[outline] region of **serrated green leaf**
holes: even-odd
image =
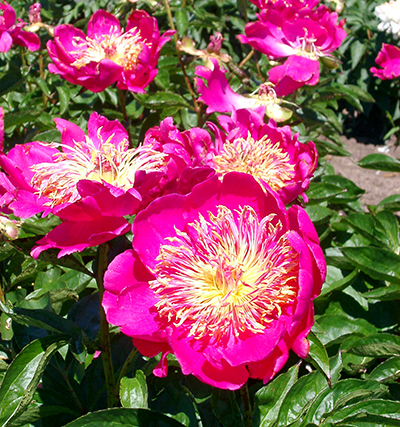
[[[289,369],[286,373],[280,375],[267,385],[260,389],[255,396],[255,405],[260,414],[260,420],[258,425],[261,427],[269,427],[273,425],[278,417],[281,405],[285,397],[298,378],[299,365],[295,365]]]
[[[382,423],[386,426],[400,426],[400,402],[378,399],[369,399],[367,400],[350,405],[336,412],[325,419],[324,424],[325,422],[337,424],[338,423],[357,423],[358,420],[364,422],[369,422]]]
[[[388,250],[381,248],[363,246],[359,247],[343,247],[341,250],[345,257],[349,259],[354,265],[373,278],[379,280],[385,280],[395,284],[400,284],[400,256]]]
[[[307,425],[307,423],[312,423],[319,426],[321,422],[328,415],[333,414],[345,406],[349,404],[368,399],[377,398],[381,397],[387,393],[387,387],[375,381],[366,381],[355,379],[345,379],[347,380],[342,380],[333,385],[331,389],[329,388],[324,389],[314,400],[310,406],[308,411],[301,425],[303,427]]]
[[[387,382],[397,382],[400,377],[400,356],[396,356],[389,359],[381,363],[368,375],[368,379],[386,383]]]
[[[133,427],[184,427],[184,425],[175,420],[160,413],[145,409],[115,408],[91,413],[79,418],[63,427],[124,427],[128,426]]]
[[[391,172],[400,172],[400,161],[392,157],[382,153],[375,153],[366,156],[357,162],[358,166],[366,169],[379,170]]]
[[[67,340],[65,335],[54,335],[35,340],[23,349],[12,362],[7,371],[3,380],[0,390],[0,426],[7,427],[26,410],[36,390],[43,372],[47,365],[51,357],[58,349],[66,344]]]
[[[361,338],[355,342],[351,348],[348,348],[348,352],[359,355],[371,357],[388,357],[400,355],[400,337],[395,335],[381,333],[379,334],[373,335],[366,337]]]
[[[120,398],[122,406],[128,408],[138,408],[148,409],[148,393],[147,389],[146,378],[143,372],[139,370],[136,373],[135,378],[131,378],[123,377],[120,384]]]

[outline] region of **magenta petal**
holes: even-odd
[[[383,80],[396,78],[400,76],[400,49],[399,47],[383,43],[382,47],[376,59],[377,64],[383,68],[380,69],[373,66],[370,70],[374,76],[379,78]]]
[[[89,116],[88,129],[88,135],[91,140],[97,148],[109,140],[116,146],[125,140],[128,145],[128,135],[126,130],[123,126],[118,120],[110,121],[105,117],[100,115],[96,112],[94,112]]]
[[[139,213],[135,219],[133,226],[133,246],[145,266],[152,272],[156,264],[155,260],[158,255],[160,246],[165,242],[165,238],[170,237],[175,235],[175,227],[183,227],[184,223],[184,219],[181,214],[182,209],[184,202],[184,196],[174,194],[165,196],[161,199],[157,199],[149,205],[147,209]],[[149,241],[153,242],[151,246],[147,247]]]
[[[70,147],[74,147],[76,142],[84,142],[86,137],[84,131],[76,125],[64,119],[57,118],[53,120],[56,122],[56,127],[61,133],[61,143]]]
[[[36,259],[42,251],[52,248],[57,248],[61,249],[58,255],[58,258],[74,252],[81,251],[85,248],[98,245],[127,232],[129,228],[129,223],[123,218],[108,217],[93,221],[80,222],[79,225],[75,222],[66,220],[37,242],[38,245],[31,251],[31,255]]]
[[[88,37],[96,39],[97,38],[102,38],[102,36],[117,36],[121,34],[120,23],[116,17],[110,13],[100,9],[95,12],[91,17],[88,23],[88,27],[87,32]]]
[[[221,360],[221,367],[219,368],[215,366],[205,359],[204,355],[200,352],[194,351],[191,346],[186,340],[172,336],[170,339],[170,344],[180,364],[183,374],[186,375],[192,374],[202,381],[215,387],[233,390],[239,389],[248,379],[249,375],[245,365],[233,367],[225,360]]]
[[[0,52],[8,52],[8,51],[11,47],[13,43],[13,40],[9,33],[7,31],[3,31],[0,36]]]

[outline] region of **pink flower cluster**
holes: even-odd
[[[399,47],[387,44],[384,43],[376,59],[376,63],[383,68],[372,67],[370,70],[374,76],[379,78],[383,80],[388,80],[396,78],[400,76],[400,49]]]
[[[61,143],[32,142],[16,146],[6,154],[0,151],[0,198],[3,211],[25,219],[37,214],[58,216],[60,224],[38,241],[31,253],[36,258],[47,249],[59,249],[59,257],[102,244],[131,231],[133,236],[132,248],[118,255],[110,264],[104,278],[105,293],[102,303],[109,322],[121,328],[143,355],[151,357],[161,353],[161,360],[153,372],[160,377],[168,374],[167,354],[175,354],[184,374],[193,374],[202,381],[220,388],[238,390],[250,377],[268,382],[283,366],[291,349],[301,357],[307,357],[309,344],[306,338],[313,324],[313,300],[319,293],[327,270],[315,228],[306,213],[295,201],[300,197],[307,201],[305,194],[319,160],[314,143],[303,144],[288,126],[278,126],[275,120],[264,121],[265,111],[279,115],[279,102],[268,84],[263,86],[258,95],[246,97],[233,92],[216,58],[210,58],[213,69],[199,67],[196,71],[200,100],[208,106],[207,112],[232,113],[217,117],[218,124],[207,122],[207,130],[196,127],[181,132],[169,116],[146,132],[143,143],[136,148],[130,146],[128,133],[118,121],[111,121],[94,112],[90,115],[87,133],[74,124],[63,119],[54,119],[61,136]],[[125,32],[113,15],[100,9],[89,20],[87,35],[70,25],[56,27],[54,41],[48,41],[48,50],[53,62],[48,69],[71,82],[97,93],[116,81],[117,88],[140,92],[154,79],[161,47],[171,37],[172,31],[160,36],[156,20],[139,9],[130,14]],[[270,56],[290,58],[280,67],[293,68],[299,80],[285,76],[274,81],[278,96],[304,84],[315,84],[318,74],[315,64],[320,54],[330,54],[340,43],[345,34],[335,16],[322,6],[314,10],[314,2],[307,5],[297,1],[290,6],[277,0],[275,10],[270,2],[256,1],[261,8],[260,22],[249,25],[241,39],[261,48]],[[314,75],[307,80],[303,66]],[[128,219],[135,214],[133,225]]]
[[[0,52],[8,52],[12,45],[15,44],[27,47],[31,52],[38,50],[40,47],[40,42],[39,37],[35,34],[22,29],[28,24],[19,19],[17,20],[15,11],[6,1],[2,0],[0,3]]]
[[[305,85],[316,85],[319,80],[319,58],[325,56],[332,57],[331,53],[339,47],[346,36],[346,32],[343,28],[344,20],[338,22],[338,15],[323,5],[314,8],[318,2],[314,1],[304,2],[298,0],[290,1],[279,0],[275,2],[262,0],[253,2],[262,9],[258,15],[258,21],[247,24],[245,28],[246,35],[238,35],[240,42],[250,44],[254,49],[258,50],[274,60],[286,58],[284,64],[273,67],[269,72],[269,79],[274,85],[277,96],[285,96]]]

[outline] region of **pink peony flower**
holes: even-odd
[[[150,147],[128,148],[128,135],[122,125],[117,121],[110,121],[96,113],[91,113],[88,125],[88,136],[76,125],[62,119],[55,119],[57,127],[61,134],[61,144],[48,144],[37,142],[16,146],[6,155],[0,153],[0,165],[7,175],[0,178],[1,187],[9,190],[1,199],[16,216],[26,218],[38,213],[55,214],[64,221],[38,242],[39,246],[33,249],[32,254],[35,258],[44,250],[51,248],[60,248],[59,257],[92,246],[98,245],[126,232],[130,226],[124,216],[136,213],[140,206],[142,198],[140,191],[148,176],[157,175],[158,179],[165,174],[166,156],[162,153],[156,152]]]
[[[0,151],[1,153],[4,149],[4,111],[2,107],[0,107]]]
[[[276,8],[279,3],[286,7],[287,6],[291,6],[297,8],[295,9],[309,8],[311,9],[318,4],[320,0],[250,0],[251,2],[261,9],[267,8],[272,6]]]
[[[376,59],[376,63],[383,68],[372,67],[370,70],[374,76],[379,78],[383,80],[396,78],[400,76],[400,48],[392,45],[383,43],[382,47]]]
[[[237,110],[231,117],[225,116],[219,116],[218,121],[223,130],[212,123],[207,123],[215,134],[215,145],[208,151],[207,164],[215,170],[220,179],[229,172],[243,172],[251,175],[265,188],[273,190],[285,204],[292,201],[307,190],[312,176],[317,166],[318,156],[316,148],[313,142],[306,144],[301,143],[297,140],[298,134],[291,136],[291,130],[289,126],[278,127],[272,119],[266,125],[259,115],[249,110]],[[307,197],[303,194],[303,198]]]
[[[284,366],[291,348],[301,357],[307,357],[309,344],[306,338],[313,323],[313,300],[319,293],[325,276],[326,266],[315,229],[304,210],[298,206],[292,207],[287,212],[283,204],[269,191],[264,191],[250,175],[236,173],[226,174],[221,183],[216,176],[198,185],[186,196],[173,194],[157,199],[136,217],[133,226],[133,248],[117,256],[110,265],[105,275],[105,294],[102,302],[109,322],[120,327],[122,332],[131,337],[141,353],[150,357],[162,352],[161,361],[154,371],[157,376],[167,376],[167,353],[174,353],[185,375],[192,374],[204,382],[223,389],[238,389],[251,377],[267,382]]]
[[[75,28],[71,25],[60,25],[55,28],[54,40],[47,43],[48,52],[54,64],[49,64],[49,71],[60,75],[68,81],[74,84],[80,85],[93,92],[101,92],[116,81],[119,89],[129,90],[133,92],[143,93],[145,88],[153,81],[158,71],[156,67],[162,46],[167,42],[175,31],[167,31],[160,37],[156,19],[141,10],[134,10],[129,17],[124,33],[121,28],[118,19],[113,15],[103,10],[98,10],[93,14],[88,23],[87,36],[80,30]]]
[[[27,47],[31,52],[38,50],[40,47],[40,39],[36,34],[23,30],[23,27],[27,25],[26,23],[19,19],[17,24],[16,21],[16,12],[6,1],[2,0],[0,2],[0,10],[2,14],[0,17],[0,52],[8,52],[12,45],[15,44]]]
[[[233,109],[251,109],[256,111],[262,118],[265,114],[279,122],[288,120],[292,114],[290,110],[281,106],[281,100],[277,98],[275,92],[270,85],[266,84],[261,85],[257,93],[245,96],[238,94],[232,90],[225,76],[225,70],[220,68],[217,60],[211,58],[210,60],[213,64],[213,68],[198,66],[196,69],[196,76],[195,81],[198,93],[201,95],[198,100],[208,106],[206,111],[208,115],[215,112],[232,112]]]
[[[269,80],[275,84],[274,88],[278,96],[285,96],[304,85],[315,85],[319,80],[319,57],[328,56],[339,47],[346,36],[346,32],[343,28],[344,20],[337,23],[338,17],[337,12],[332,12],[325,6],[319,6],[315,11],[307,7],[300,9],[279,2],[276,7],[272,3],[258,14],[259,21],[247,24],[245,28],[246,35],[238,35],[239,40],[243,43],[248,43],[254,48],[269,56],[270,59],[288,58],[284,64],[271,69],[269,73]]]

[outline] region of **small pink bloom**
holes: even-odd
[[[49,71],[60,75],[68,81],[74,84],[80,85],[93,92],[101,92],[116,81],[119,89],[126,89],[134,92],[143,93],[145,88],[153,81],[158,71],[156,67],[162,46],[168,41],[174,32],[170,30],[160,37],[157,21],[144,11],[135,9],[129,16],[125,33],[121,28],[118,19],[113,15],[103,10],[98,10],[91,17],[88,24],[87,37],[81,30],[74,28],[71,24],[56,26],[54,34],[54,40],[47,43],[48,52],[54,64],[49,64]]]
[[[41,22],[42,22],[41,16],[40,14],[41,8],[41,4],[39,3],[34,3],[34,4],[30,6],[29,13],[29,20],[31,24],[35,24]]]
[[[268,117],[274,118],[277,122],[288,120],[292,115],[291,111],[281,106],[281,100],[277,98],[274,90],[267,84],[261,85],[256,95],[255,94],[244,96],[237,93],[232,90],[225,76],[226,71],[220,68],[217,60],[210,59],[213,65],[212,69],[205,67],[197,66],[195,75],[199,76],[195,80],[197,90],[201,96],[199,97],[198,101],[202,102],[208,106],[206,111],[208,115],[214,112],[232,112],[233,109],[251,109],[257,112],[262,118],[266,113]]]
[[[224,116],[217,117],[222,130],[212,123],[207,124],[215,134],[215,144],[209,149],[207,157],[207,165],[215,169],[220,179],[227,173],[235,171],[250,174],[258,181],[260,185],[277,193],[284,203],[289,203],[305,192],[308,188],[312,176],[317,166],[318,156],[314,143],[302,144],[297,140],[298,134],[291,136],[291,130],[289,126],[278,127],[272,119],[266,125],[261,117],[250,110],[238,110],[233,113],[232,117]]]
[[[382,47],[376,59],[376,63],[383,68],[372,67],[370,70],[374,76],[379,78],[383,80],[392,79],[396,78],[400,76],[400,48],[392,45],[383,43]]]
[[[0,10],[2,14],[0,17],[0,52],[8,52],[12,45],[15,44],[27,47],[31,51],[37,51],[40,47],[40,39],[36,34],[22,30],[27,24],[21,20],[16,24],[16,12],[6,1],[2,0],[0,2]]]
[[[136,217],[133,226],[133,248],[116,257],[107,270],[105,277],[105,294],[102,302],[109,322],[120,327],[122,332],[134,338],[133,342],[144,355],[153,356],[162,352],[161,361],[154,371],[155,375],[163,376],[167,374],[167,353],[174,353],[184,374],[192,374],[204,382],[223,389],[239,389],[250,377],[268,382],[285,364],[291,348],[301,357],[306,357],[309,350],[307,337],[313,323],[313,300],[319,293],[325,276],[326,266],[314,227],[304,210],[296,206],[287,211],[282,203],[269,191],[264,191],[250,175],[236,173],[226,174],[221,183],[216,176],[197,186],[186,197],[174,194],[158,198]]]
[[[270,3],[257,15],[260,20],[247,24],[245,28],[246,35],[238,35],[239,40],[243,43],[247,43],[272,59],[277,59],[289,57],[283,65],[273,68],[269,73],[270,81],[275,84],[275,90],[278,96],[284,96],[299,87],[305,85],[315,85],[319,80],[319,57],[328,56],[339,47],[346,36],[346,32],[343,28],[344,20],[338,22],[338,15],[323,5],[313,10],[308,7],[298,9],[291,5],[285,5],[282,1],[276,4]]]
[[[154,173],[158,179],[165,174],[166,156],[154,150],[149,146],[129,150],[128,135],[122,125],[117,121],[110,121],[96,113],[91,113],[88,125],[88,137],[78,126],[63,119],[55,119],[57,127],[61,134],[61,144],[48,144],[37,142],[16,146],[6,155],[0,153],[0,165],[7,175],[3,179],[2,187],[8,190],[2,197],[3,202],[17,216],[25,218],[41,212],[54,214],[61,218],[63,222],[38,242],[39,246],[31,252],[35,258],[44,250],[50,248],[60,248],[59,257],[92,246],[98,245],[126,232],[130,226],[124,216],[136,213],[142,204],[141,188],[146,186],[147,179],[151,180]]]

